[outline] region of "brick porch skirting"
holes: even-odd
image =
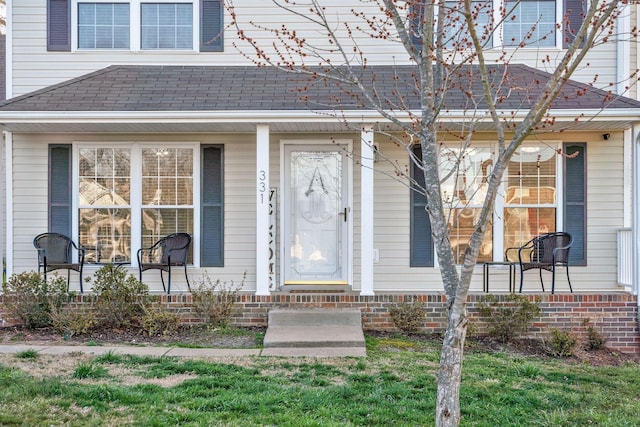
[[[548,337],[550,327],[570,331],[582,338],[587,337],[587,325],[595,328],[606,340],[606,346],[616,352],[640,354],[640,334],[637,297],[629,294],[620,292],[591,294],[587,293],[559,294],[551,295],[547,293],[526,294],[531,301],[540,298],[541,317],[529,329],[529,337]],[[356,308],[361,310],[364,330],[397,331],[389,314],[389,308],[401,303],[416,300],[423,302],[427,315],[422,331],[428,333],[441,333],[446,326],[445,297],[443,293],[413,293],[409,294],[393,293],[365,296],[350,293],[340,294],[309,294],[277,293],[267,296],[258,296],[244,292],[238,296],[237,304],[232,317],[232,325],[267,327],[268,311],[273,308],[303,309],[308,308]],[[184,323],[201,323],[193,309],[191,293],[160,295],[160,302],[170,310],[180,314]],[[486,331],[486,322],[479,316],[476,306],[486,294],[471,294],[468,300],[469,314],[477,332]],[[92,296],[79,294],[76,303],[80,308]],[[499,300],[505,294],[496,294]],[[4,318],[0,311],[0,318]]]

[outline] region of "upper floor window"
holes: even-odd
[[[78,47],[82,49],[129,49],[130,45],[130,21],[129,4],[123,3],[78,3]]]
[[[503,24],[503,38],[505,46],[556,46],[556,0],[519,0],[517,1],[506,1],[507,11],[513,10]]]
[[[445,38],[444,42],[446,47],[452,49],[463,49],[472,47],[472,41],[468,34],[466,21],[462,13],[465,4],[456,1],[448,1],[445,3],[446,11]],[[480,42],[488,47],[492,47],[492,33],[493,1],[489,0],[471,0],[471,6],[474,17],[475,28]]]
[[[220,52],[224,50],[224,11],[223,0],[88,0],[47,0],[47,51],[69,52],[73,50],[116,49],[137,51],[144,50],[181,50],[207,52]]]
[[[561,3],[557,0],[471,0],[472,17],[480,42],[488,48],[500,45],[508,47],[568,47],[582,22],[586,0],[565,0]],[[446,9],[443,31],[445,49],[463,50],[472,48],[472,42],[469,36],[466,22],[462,12],[465,6],[463,0],[447,0],[444,5]],[[409,8],[407,14],[407,28],[414,44],[419,45],[422,39],[422,18],[427,9],[424,0],[416,0]],[[504,13],[504,20],[500,17],[497,11]],[[562,23],[561,27],[556,23]]]
[[[193,6],[189,3],[141,3],[141,49],[193,49]]]

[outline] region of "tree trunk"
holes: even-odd
[[[466,301],[460,302],[454,300],[449,302],[448,323],[443,342],[438,378],[436,417],[436,427],[457,427],[460,423],[460,390],[462,370],[464,344],[466,335],[467,321]]]

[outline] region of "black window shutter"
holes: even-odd
[[[49,145],[49,173],[48,190],[49,200],[48,231],[60,233],[65,235],[71,237],[71,178],[71,145]]]
[[[200,52],[222,52],[224,47],[223,28],[224,9],[222,0],[201,0],[200,7]]]
[[[563,15],[562,19],[563,25],[563,48],[568,48],[575,38],[575,35],[579,30],[582,24],[587,7],[586,0],[564,0]]]
[[[434,267],[434,252],[430,220],[426,208],[427,201],[426,196],[412,189],[410,199],[411,210],[410,225],[410,267]],[[417,187],[424,187],[424,172],[412,162],[411,167],[411,175]],[[413,147],[414,153],[418,159],[422,159],[420,146]]]
[[[202,164],[201,181],[201,265],[207,267],[222,267],[224,263],[224,250],[223,197],[223,165],[222,146],[202,146],[201,159]]]
[[[409,12],[408,29],[411,41],[415,50],[422,51],[422,38],[423,34],[422,27],[422,22],[424,17],[426,5],[424,1],[417,1],[410,6]]]
[[[587,265],[586,249],[586,143],[568,143],[564,145],[563,152],[565,153],[564,164],[564,230],[572,235],[573,239],[573,243],[570,251],[569,261],[571,265]]]
[[[71,51],[71,13],[70,0],[48,0],[47,17],[47,51]]]

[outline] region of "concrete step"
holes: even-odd
[[[364,334],[362,330],[361,315],[360,309],[317,309],[295,310],[278,309],[269,311],[269,323],[264,339],[264,349],[281,348],[365,348]]]

